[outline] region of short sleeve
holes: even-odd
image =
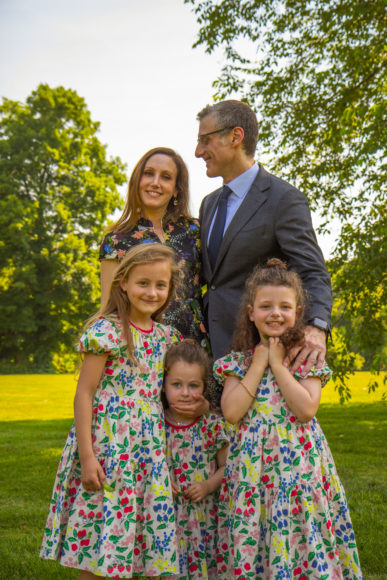
[[[118,252],[115,244],[112,237],[112,234],[107,234],[103,239],[100,245],[99,254],[99,260],[110,259],[118,259]]]
[[[100,317],[97,321],[90,326],[83,334],[76,349],[77,351],[82,353],[105,354],[116,356],[120,355],[120,348],[122,345],[122,341],[120,337],[121,333],[121,329],[113,322],[102,317]]]
[[[229,443],[229,439],[226,432],[225,420],[221,417],[216,416],[214,429],[216,434],[216,443],[217,451],[218,451],[224,447],[225,445]]]
[[[222,384],[228,376],[233,376],[242,379],[247,371],[251,363],[251,358],[252,354],[251,351],[246,352],[238,352],[232,351],[231,353],[222,358],[215,361],[213,371],[214,376],[217,381]]]
[[[163,325],[166,330],[166,340],[168,345],[176,344],[182,341],[183,337],[181,333],[174,327],[169,325]]]
[[[321,381],[321,386],[322,388],[327,384],[330,379],[332,375],[332,371],[327,365],[324,360],[324,365],[321,369],[317,369],[314,365],[309,372],[305,377],[301,375],[303,368],[306,364],[306,360],[297,370],[293,376],[298,380],[302,380],[306,378],[315,377],[319,378]]]

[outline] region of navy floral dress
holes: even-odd
[[[202,283],[200,253],[200,236],[199,221],[193,218],[181,217],[173,223],[164,221],[163,225],[165,244],[173,248],[179,259],[179,263],[183,268],[185,273],[183,283],[176,299],[173,300],[163,318],[163,323],[178,329],[185,338],[193,338],[210,353],[209,342],[203,321],[202,306]],[[130,248],[140,243],[161,243],[153,228],[151,221],[141,217],[134,228],[128,231],[117,233],[111,232],[106,235],[101,243],[99,256],[100,260],[113,259],[121,261]]]

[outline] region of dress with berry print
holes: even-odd
[[[41,558],[59,560],[62,565],[88,571],[98,576],[113,578],[130,578],[134,576],[170,576],[177,572],[177,546],[173,500],[165,451],[165,427],[160,397],[163,375],[163,358],[169,345],[181,340],[181,336],[174,328],[155,323],[149,332],[131,326],[134,354],[139,364],[133,364],[128,358],[119,318],[112,315],[109,319],[101,317],[84,332],[77,350],[84,353],[107,354],[108,358],[93,401],[92,428],[93,449],[106,474],[104,489],[88,494],[81,485],[81,471],[74,425],[70,430],[58,468],[41,550]]]
[[[226,436],[223,419],[215,414],[208,413],[195,420],[192,424],[185,426],[177,426],[166,419],[167,457],[171,478],[180,487],[180,493],[174,497],[178,542],[179,580],[217,579],[216,551],[217,533],[217,512],[218,492],[209,495],[204,499],[198,502],[193,502],[184,496],[184,491],[194,483],[206,480],[213,476],[218,468],[215,455],[228,443]]]
[[[306,423],[298,421],[286,403],[269,366],[259,385],[256,396],[244,417],[235,425],[229,425],[230,448],[220,493],[219,512],[218,578],[226,580],[232,578],[262,580],[270,579],[315,580],[362,579],[359,560],[345,492],[339,479],[327,441],[316,418]],[[252,356],[250,352],[233,352],[214,363],[214,374],[222,384],[228,376],[243,378],[251,363]],[[330,369],[326,366],[319,370],[313,367],[307,377],[320,377],[323,387],[331,375]],[[302,366],[294,377],[301,379]]]

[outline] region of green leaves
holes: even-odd
[[[200,28],[195,46],[204,45],[208,53],[223,47],[225,64],[214,84],[216,100],[235,97],[247,101],[257,112],[261,120],[259,148],[266,157],[270,170],[291,182],[306,194],[312,209],[318,210],[323,219],[320,231],[329,231],[333,220],[340,220],[341,232],[330,265],[336,299],[334,321],[340,327],[342,350],[334,348],[330,359],[345,385],[345,366],[351,372],[358,352],[364,357],[365,369],[377,372],[382,366],[385,344],[385,326],[379,321],[385,310],[386,232],[386,165],[387,121],[386,74],[387,18],[384,0],[376,0],[372,2],[335,0],[313,2],[308,0],[254,0],[235,2],[228,0],[184,0],[193,6]],[[345,352],[354,353],[354,360],[348,361]]]
[[[96,308],[99,301],[99,285],[97,249],[107,218],[121,203],[117,187],[125,181],[124,167],[119,159],[107,159],[105,146],[100,143],[97,136],[98,124],[92,121],[84,100],[71,90],[40,85],[27,99],[26,104],[4,99],[0,109],[0,269],[2,281],[0,285],[0,360],[16,363],[22,367],[51,368],[57,352],[69,352],[83,322]]]

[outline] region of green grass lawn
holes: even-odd
[[[76,579],[79,572],[62,567],[58,563],[39,560],[38,554],[55,472],[64,441],[72,422],[72,400],[75,390],[75,381],[72,375],[9,375],[0,377],[0,390],[3,402],[0,412],[0,578],[10,580],[37,580]],[[354,381],[352,402],[343,406],[336,404],[333,384],[328,385],[324,391],[318,417],[327,436],[342,480],[346,490],[354,526],[365,580],[385,580],[387,503],[386,476],[387,406],[381,401],[381,391],[368,396],[364,388],[368,381],[367,373],[358,373]]]

